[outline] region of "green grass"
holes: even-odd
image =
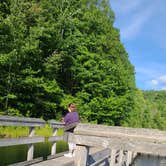
[[[11,126],[6,126],[8,127],[4,126],[5,127],[0,126],[0,137],[2,138],[6,137],[4,138],[14,138],[18,137],[27,136],[28,134],[28,127],[23,127],[17,126],[19,127]]]
[[[29,127],[12,126],[0,126],[0,138],[17,138],[24,137],[28,136],[29,131]],[[52,136],[52,128],[47,124],[43,127],[36,127],[35,130],[35,136],[42,136],[46,137],[45,142],[45,143],[41,143],[37,145],[34,146],[41,146],[42,148],[46,146],[43,145],[46,143],[48,143],[48,139],[46,139],[50,136]],[[58,141],[57,140],[57,145],[56,149],[57,153],[65,151],[69,150],[68,149],[68,143],[62,140]],[[57,134],[59,136],[65,135],[64,134],[64,133],[63,129],[58,129]],[[51,146],[51,142],[49,142],[48,146]]]
[[[16,138],[28,136],[29,132],[29,128],[28,127],[14,126],[0,126],[0,138]],[[47,137],[52,136],[52,128],[47,124],[43,127],[36,127],[35,130],[35,135],[38,136],[42,136]],[[62,136],[64,134],[63,129],[58,129],[57,135]]]

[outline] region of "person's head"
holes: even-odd
[[[70,103],[69,105],[68,103],[68,110],[69,112],[73,112],[76,111],[76,105],[74,103]]]

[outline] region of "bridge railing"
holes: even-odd
[[[54,134],[50,137],[48,139],[49,142],[52,142],[51,153],[51,155],[46,158],[49,159],[56,158],[56,157],[64,154],[64,152],[60,154],[57,155],[56,151],[56,147],[57,141],[64,140],[62,141],[68,142],[68,134],[69,134],[68,130],[69,130],[76,127],[78,123],[73,123],[69,125],[66,126],[64,123],[59,122],[53,120],[49,121],[49,123],[53,131],[52,133]],[[62,136],[58,136],[57,134],[57,130],[60,128],[62,128],[64,132],[64,135]]]
[[[92,147],[101,147],[110,149],[110,154],[109,156],[109,151],[105,154],[105,158],[103,155],[103,160],[101,161],[102,157],[100,156],[94,162],[89,164],[89,165],[94,166],[103,161],[107,158],[110,166],[119,165],[119,166],[126,165],[126,166],[130,165],[134,158],[138,153],[149,154],[161,156],[166,156],[166,131],[160,131],[156,129],[144,129],[136,128],[138,129],[123,127],[118,127],[98,125],[84,124],[78,124],[74,131],[74,135],[70,135],[69,137],[69,141],[74,141],[77,145],[76,155],[75,160],[75,165],[84,166],[86,166],[89,160],[89,148]]]
[[[28,145],[27,158],[27,160],[26,161],[14,164],[11,165],[13,166],[17,166],[30,165],[35,163],[40,162],[43,160],[43,157],[39,157],[34,159],[34,144],[37,143],[44,143],[45,141],[45,137],[37,136],[35,136],[35,127],[44,127],[46,123],[47,122],[41,119],[35,118],[16,117],[12,116],[0,116],[0,126],[24,126],[29,127],[29,134],[27,137],[15,138],[0,138],[0,147],[12,146],[17,145]],[[56,154],[56,147],[57,141],[63,140],[64,141],[68,142],[68,130],[71,129],[77,125],[77,123],[73,123],[73,124],[67,126],[63,123],[52,120],[51,119],[48,123],[52,129],[52,136],[48,138],[48,141],[52,143],[51,152],[51,154],[46,158],[49,159],[50,159],[58,157],[64,154],[64,153],[65,152]],[[60,127],[61,128],[64,130],[64,134],[63,136],[59,136],[57,135],[57,131]]]
[[[0,126],[24,126],[29,127],[29,133],[28,137],[16,138],[1,138],[0,141],[0,147],[11,146],[16,145],[20,145],[27,144],[28,146],[27,157],[27,161],[15,164],[18,166],[19,165],[26,165],[42,161],[44,159],[41,157],[34,159],[34,144],[36,143],[40,143],[45,141],[45,138],[43,137],[35,136],[35,127],[42,127],[45,125],[45,121],[41,119],[33,118],[14,117],[12,116],[0,116]],[[14,164],[12,165],[14,166]]]
[[[121,127],[117,127],[98,125],[83,124],[79,124],[75,123],[65,127],[64,123],[53,121],[49,121],[50,124],[53,130],[53,135],[47,139],[52,142],[51,155],[47,157],[50,159],[56,157],[56,142],[59,140],[63,140],[71,142],[75,142],[77,144],[76,155],[74,159],[75,166],[95,166],[101,163],[105,162],[105,164],[113,166],[116,165],[120,166],[124,165],[128,166],[132,161],[135,156],[139,153],[151,154],[156,155],[162,156],[166,156],[166,131],[161,131],[154,129],[137,129]],[[35,127],[43,127],[46,123],[43,119],[29,118],[18,117],[4,116],[0,116],[0,126],[25,126],[29,127],[29,133],[28,137],[16,138],[0,138],[0,147],[16,145],[27,144],[28,146],[27,157],[27,161],[15,164],[15,165],[19,166],[34,164],[32,163],[43,161],[42,157],[34,159],[34,144],[37,143],[45,142],[45,138],[41,137],[35,136]],[[68,135],[67,131],[64,136],[57,136],[57,129],[62,128],[66,131],[77,126],[74,131],[74,134],[70,134]],[[89,156],[90,149],[92,147],[96,147],[101,151],[97,151]]]

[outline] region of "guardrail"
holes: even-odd
[[[123,127],[118,127],[98,125],[86,124],[78,124],[74,132],[74,135],[69,135],[69,141],[72,140],[77,144],[77,150],[75,160],[75,165],[86,166],[89,160],[89,148],[94,147],[100,147],[109,148],[111,152],[107,152],[103,158],[100,156],[88,165],[95,166],[100,162],[105,162],[106,158],[111,166],[117,165],[121,166],[124,165],[129,166],[132,162],[138,153],[149,154],[160,156],[166,156],[166,131],[162,131],[155,129],[144,129],[136,128],[138,129]]]
[[[56,144],[58,140],[68,141],[77,143],[76,155],[74,159],[74,166],[96,166],[101,164],[105,165],[118,166],[123,166],[121,165],[129,166],[132,162],[138,153],[151,154],[161,156],[166,156],[166,131],[161,131],[154,129],[138,129],[121,127],[105,126],[101,125],[81,124],[75,123],[67,126],[63,123],[51,120],[49,123],[52,128],[53,132],[52,136],[48,138],[48,142],[52,142],[51,154],[46,159],[51,159],[63,155],[63,153],[59,154],[56,154]],[[34,159],[34,143],[40,143],[45,142],[45,138],[41,137],[35,136],[35,127],[43,127],[46,123],[44,120],[35,118],[11,117],[12,116],[0,116],[0,126],[25,126],[29,127],[29,133],[28,137],[16,138],[0,138],[0,147],[17,145],[28,144],[27,161],[19,163],[14,164],[11,166],[20,166],[29,165],[33,164],[37,162],[40,162],[44,159],[41,157]],[[62,136],[57,136],[57,129],[62,128],[66,133]],[[70,133],[66,131],[76,126],[74,133]],[[97,151],[89,150],[93,147],[97,147]],[[165,161],[161,162],[165,164]]]
[[[43,157],[35,158],[34,160],[34,144],[37,143],[44,143],[45,141],[45,137],[37,136],[35,136],[35,127],[44,127],[44,126],[46,123],[47,122],[41,119],[33,118],[16,117],[10,116],[0,116],[0,126],[24,126],[29,127],[29,133],[28,137],[14,138],[0,138],[0,147],[12,146],[16,145],[20,145],[27,144],[28,146],[27,156],[27,160],[26,161],[14,164],[11,165],[14,166],[19,166],[30,165],[35,163],[40,162],[43,160]],[[78,124],[76,123],[72,124],[68,126],[64,126],[66,125],[63,123],[52,120],[47,123],[49,123],[53,130],[53,135],[50,137],[48,139],[49,142],[52,142],[51,155],[47,157],[47,159],[51,159],[56,157],[59,156],[63,155],[63,153],[57,154],[56,153],[56,142],[60,140],[68,141],[68,134],[69,133],[65,132],[64,136],[57,136],[57,129],[61,128],[65,131],[76,126]]]
[[[67,126],[66,127],[64,123],[63,123],[52,120],[50,121],[49,122],[49,123],[53,130],[53,135],[50,137],[48,139],[49,142],[52,142],[51,155],[47,157],[47,159],[51,159],[57,157],[56,150],[56,142],[60,140],[62,140],[68,142],[68,137],[69,133],[67,132],[68,130],[73,128],[77,126],[78,123],[73,123]],[[63,136],[57,136],[57,129],[61,128],[65,131],[63,132],[65,132]],[[63,153],[62,154],[63,156]]]
[[[20,117],[4,116],[0,116],[0,126],[25,126],[29,127],[29,135],[28,137],[18,138],[1,138],[0,141],[0,147],[11,146],[16,145],[20,145],[27,144],[28,146],[27,157],[27,161],[23,162],[22,161],[22,165],[25,165],[34,163],[42,161],[43,159],[42,157],[34,159],[33,160],[34,152],[34,143],[40,143],[45,141],[45,138],[43,137],[39,137],[35,136],[35,127],[42,127],[45,125],[45,121],[41,119],[33,118],[24,118]]]

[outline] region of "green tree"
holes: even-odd
[[[5,0],[1,7],[3,9],[1,13],[0,32],[0,65],[1,73],[0,77],[1,81],[0,86],[0,104],[1,110],[13,115],[21,115],[35,117],[42,117],[46,119],[59,117],[68,102],[75,101],[78,105],[78,109],[83,120],[95,123],[101,123],[115,125],[120,125],[126,122],[131,112],[135,106],[134,95],[135,86],[134,73],[134,69],[128,58],[128,56],[123,45],[120,40],[119,30],[113,26],[115,17],[108,0],[48,0]]]

